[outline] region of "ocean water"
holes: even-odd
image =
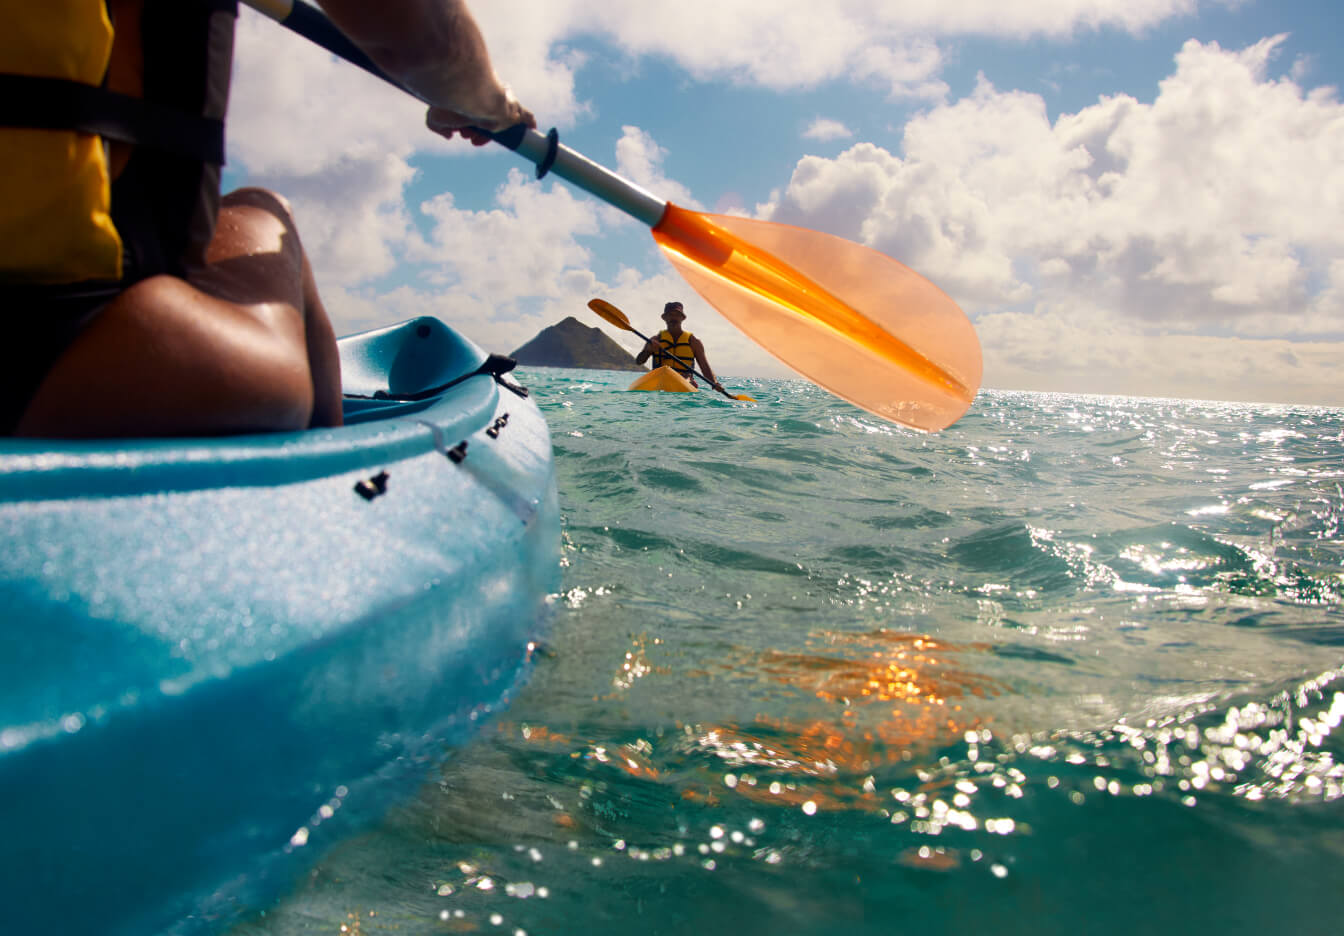
[[[521,374],[544,408],[554,434],[564,523],[564,590],[535,673],[507,711],[427,778],[421,793],[376,828],[339,846],[281,903],[237,928],[237,933],[780,934],[1006,933],[1341,933],[1344,921],[1344,410],[984,391],[963,421],[935,436],[890,426],[801,381],[732,381],[759,401],[621,392],[630,374],[533,368]]]

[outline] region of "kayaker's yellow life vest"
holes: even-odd
[[[0,0],[0,245],[0,283],[57,284],[122,279],[123,236],[113,202],[106,139],[120,140],[152,152],[141,172],[153,181],[153,204],[134,206],[134,226],[161,242],[151,250],[171,270],[179,252],[208,244],[218,206],[218,178],[224,155],[223,118],[226,106],[236,0],[148,0],[118,5],[136,11],[143,53],[144,99],[115,93],[104,87],[112,50],[113,28],[106,0]]]
[[[690,332],[684,331],[674,340],[669,331],[663,330],[657,336],[662,349],[654,353],[652,367],[656,368],[666,364],[685,376],[690,376],[695,362],[694,352],[690,343],[693,336]]]

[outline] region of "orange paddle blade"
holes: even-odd
[[[619,309],[603,299],[595,298],[588,301],[588,307],[605,320],[623,330],[634,331],[626,315]]]
[[[828,390],[874,414],[916,429],[935,431],[954,423],[970,407],[983,373],[980,345],[969,319],[944,292],[903,265],[874,250],[834,236],[782,224],[694,212],[670,204],[652,234],[667,257],[698,293],[738,328],[792,368]]]

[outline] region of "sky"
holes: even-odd
[[[479,0],[473,6],[500,76],[561,142],[682,207],[798,225],[873,247],[929,278],[957,302],[975,325],[982,347],[986,388],[1344,406],[1344,165],[1344,6],[1337,0],[520,0]],[[267,185],[289,198],[335,329],[344,334],[431,313],[491,351],[507,353],[571,314],[635,351],[639,340],[599,320],[585,305],[598,296],[624,310],[639,331],[654,333],[664,301],[679,299],[720,376],[797,376],[701,300],[661,255],[645,227],[552,176],[536,181],[532,165],[505,148],[444,141],[424,130],[422,105],[245,9],[236,40],[225,184]]]

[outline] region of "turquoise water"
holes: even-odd
[[[759,402],[621,392],[630,374],[534,369],[522,374],[546,411],[557,451],[564,522],[564,589],[546,651],[511,709],[429,778],[421,794],[376,829],[337,848],[287,899],[240,933],[600,933],[1339,933],[1344,898],[1344,411],[986,391],[957,426],[930,437],[885,424],[800,381],[735,381]]]

